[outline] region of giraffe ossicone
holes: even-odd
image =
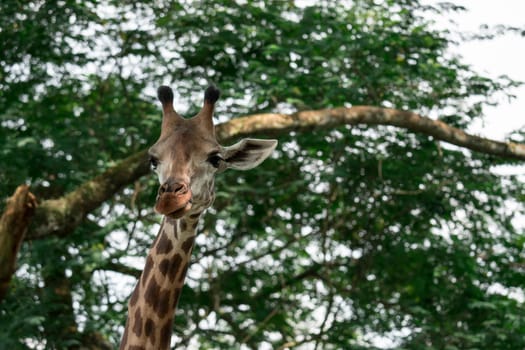
[[[166,86],[160,86],[157,92],[158,98],[162,105],[163,115],[160,137],[148,151],[152,168],[157,173],[160,184],[154,209],[163,216],[161,227],[146,259],[145,267],[128,303],[128,315],[120,349],[133,350],[163,350],[169,348],[172,332],[173,319],[189,264],[199,218],[205,209],[211,206],[214,199],[214,174],[228,169],[247,170],[255,167],[264,161],[273,151],[277,145],[277,140],[244,139],[233,145],[225,147],[219,144],[215,135],[213,120],[214,105],[220,96],[219,90],[212,85],[205,90],[203,107],[196,116],[186,119],[180,116],[173,107],[174,95],[172,89]]]

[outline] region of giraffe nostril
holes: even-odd
[[[173,192],[176,193],[183,192],[183,190],[185,186],[182,184],[179,183],[174,185],[174,189]]]
[[[185,184],[181,182],[176,182],[172,181],[168,181],[162,185],[159,189],[158,194],[161,195],[165,193],[172,193],[177,195],[181,195],[187,193],[188,191],[188,186]]]
[[[159,189],[158,194],[160,195],[166,192],[169,192],[169,185],[166,183],[164,183]]]

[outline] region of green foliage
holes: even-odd
[[[388,127],[343,127],[329,131],[291,134],[281,140],[277,155],[252,172],[221,174],[217,181],[217,200],[205,218],[174,325],[177,345],[197,344],[202,349],[260,348],[373,349],[378,338],[390,339],[393,347],[405,349],[513,349],[525,348],[524,286],[523,184],[518,177],[497,175],[493,167],[507,162],[441,145],[427,137]],[[409,109],[424,114],[436,111],[447,123],[464,128],[483,115],[483,107],[516,83],[504,77],[491,81],[446,52],[452,41],[450,33],[433,29],[429,17],[446,10],[424,6],[417,1],[356,1],[349,5],[328,1],[304,8],[291,1],[201,1],[183,5],[173,2],[67,1],[2,2],[0,6],[0,129],[0,193],[4,199],[21,183],[29,182],[40,200],[62,196],[120,159],[151,144],[160,131],[160,113],[152,94],[157,85],[169,83],[176,89],[178,111],[192,113],[201,102],[203,87],[211,80],[224,92],[216,114],[221,120],[258,111],[285,111],[362,104]],[[28,242],[23,247],[10,293],[0,307],[0,345],[12,349],[34,348],[36,343],[55,349],[74,348],[97,332],[116,345],[124,324],[127,296],[135,280],[133,267],[140,269],[160,219],[151,212],[157,180],[150,176],[131,185],[88,216],[84,224],[69,235]],[[522,143],[523,131],[512,136]]]

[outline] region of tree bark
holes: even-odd
[[[3,299],[7,292],[12,275],[15,271],[16,261],[18,252],[34,213],[36,206],[36,200],[33,194],[29,190],[29,186],[25,185],[21,185],[16,190],[12,197],[8,199],[5,211],[0,219],[0,301]]]
[[[328,129],[344,125],[390,125],[404,128],[415,133],[428,135],[440,140],[475,151],[509,159],[525,160],[525,145],[511,142],[501,142],[468,134],[461,130],[450,126],[441,121],[432,119],[407,111],[366,106],[358,106],[349,108],[338,108],[299,112],[292,114],[278,114],[274,113],[250,115],[234,119],[216,126],[216,134],[221,142],[230,142],[234,139],[255,134],[263,134],[275,137],[289,133],[290,131],[307,132],[313,129]],[[59,199],[48,200],[41,203],[37,210],[32,225],[29,229],[26,239],[37,239],[52,235],[62,235],[67,234],[80,224],[87,214],[98,207],[122,188],[148,173],[146,149],[129,157],[95,178],[83,184],[76,190]]]
[[[469,134],[457,128],[448,125],[441,121],[428,118],[409,111],[367,106],[356,106],[349,108],[338,108],[298,112],[293,114],[280,114],[272,113],[252,115],[234,119],[218,126],[217,134],[220,139],[230,139],[234,137],[248,136],[254,133],[268,134],[279,136],[291,131],[305,132],[314,129],[328,129],[344,125],[355,125],[359,124],[372,125],[389,125],[403,128],[415,133],[419,133],[431,136],[436,139],[475,151],[500,157],[519,160],[525,160],[525,145],[511,142],[501,142]]]
[[[27,235],[26,239],[31,240],[45,237],[51,235],[64,235],[68,234],[78,226],[90,212],[99,207],[102,203],[110,198],[117,192],[127,185],[139,178],[148,173],[149,169],[147,161],[147,151],[143,150],[126,158],[100,175],[82,184],[75,190],[60,198],[43,201],[35,213],[35,217]]]

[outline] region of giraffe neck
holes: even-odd
[[[189,217],[176,220],[164,218],[161,225],[160,231],[149,252],[144,269],[128,303],[128,316],[123,337],[120,346],[120,350],[144,350],[153,349],[160,350],[169,349],[172,332],[173,319],[188,267],[195,238],[195,233],[200,214],[194,214]]]

